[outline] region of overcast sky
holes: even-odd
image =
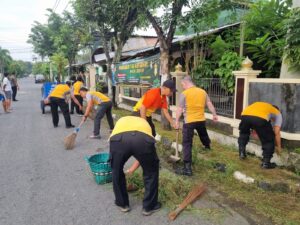
[[[47,19],[46,14],[46,9],[49,8],[54,9],[56,13],[61,13],[67,7],[68,11],[72,6],[68,4],[69,0],[0,0],[0,44],[1,48],[9,49],[11,55],[15,60],[20,59],[26,61],[32,61],[33,55],[32,46],[26,43],[31,28],[34,21],[38,21],[41,23],[45,23]]]

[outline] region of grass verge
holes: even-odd
[[[193,179],[178,176],[172,173],[173,165],[167,162],[168,157],[175,151],[166,149],[160,144],[157,144],[157,151],[159,155],[163,169],[161,170],[160,177],[159,199],[165,205],[173,209],[176,205],[180,203],[187,194],[193,185],[198,182],[204,182],[208,184],[210,188],[224,194],[228,203],[232,202],[239,203],[236,209],[240,207],[248,208],[255,212],[258,217],[270,218],[274,224],[295,225],[300,223],[300,194],[295,188],[297,184],[300,184],[300,177],[291,172],[284,169],[264,170],[260,168],[260,159],[250,156],[244,161],[239,161],[236,149],[232,147],[222,145],[216,142],[212,142],[212,151],[203,151],[198,137],[195,135],[193,147],[193,170],[194,174]],[[262,190],[255,184],[244,184],[234,179],[233,174],[236,170],[240,171],[253,178],[258,181],[265,181],[270,183],[283,182],[287,183],[292,189],[290,193],[282,193]],[[136,194],[141,197],[143,184],[140,170],[140,172],[127,179],[140,188]],[[157,133],[175,142],[175,131],[170,131],[162,130],[159,123],[155,122]],[[216,171],[213,166],[218,162],[226,164],[226,173]],[[118,109],[113,112],[120,117],[130,115],[130,112]]]

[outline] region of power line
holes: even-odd
[[[65,7],[63,11],[65,11],[67,8],[70,2],[70,0],[68,0],[67,5]]]
[[[57,0],[57,4],[54,10],[53,11],[54,13],[60,3],[60,0]]]
[[[52,11],[55,11],[58,0],[56,0],[54,6],[52,7]]]

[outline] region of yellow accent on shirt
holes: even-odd
[[[182,93],[185,97],[185,122],[188,123],[201,121],[205,121],[205,117],[204,112],[206,104],[206,98],[207,94],[203,89],[195,87],[191,87],[183,91]]]
[[[92,99],[94,105],[98,105],[102,103],[103,102],[109,102],[110,100],[110,98],[103,94],[99,92],[95,91],[88,91],[88,94],[90,94],[92,98]]]
[[[65,99],[66,95],[70,93],[70,87],[66,84],[58,84],[53,90],[50,94],[49,97],[55,97]]]
[[[135,112],[138,112],[140,109],[144,100],[144,96],[143,95],[141,99],[140,97],[140,99],[133,108],[134,113]],[[146,108],[146,117],[150,117],[156,110],[156,108]]]
[[[114,136],[114,135],[130,131],[138,131],[146,134],[152,137],[152,131],[150,126],[146,120],[142,118],[134,116],[127,116],[119,119],[115,125],[110,137]]]
[[[83,86],[83,82],[79,81],[76,81],[73,86],[73,88],[74,92],[73,90],[74,95],[80,95],[79,91],[82,86]]]
[[[244,109],[242,113],[242,116],[254,116],[267,120],[269,119],[269,115],[272,114],[276,115],[280,114],[280,111],[270,104],[265,102],[255,102]]]

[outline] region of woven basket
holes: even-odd
[[[109,153],[100,153],[95,155],[94,155],[85,158],[89,165],[92,172],[95,173],[102,173],[111,172],[111,168],[109,160]]]
[[[108,183],[112,181],[112,172],[107,172],[105,173],[93,173],[94,175],[95,182],[98,184],[103,184]]]

